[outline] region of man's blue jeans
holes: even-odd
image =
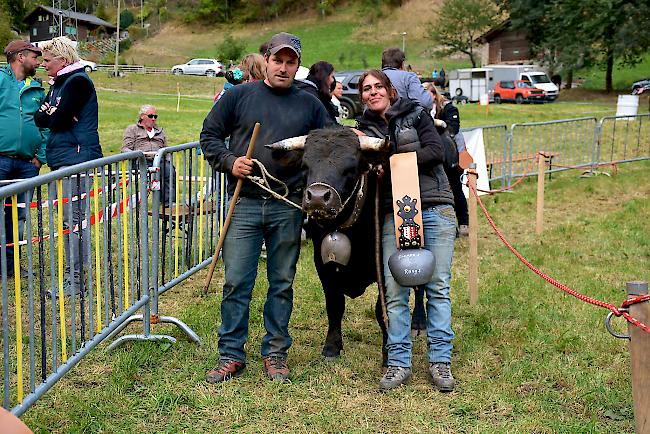
[[[288,331],[288,327],[293,305],[293,282],[300,250],[302,214],[301,210],[294,208],[283,202],[275,199],[249,198],[239,198],[237,202],[229,229],[225,239],[222,252],[225,269],[225,281],[221,306],[221,322],[218,347],[221,359],[246,362],[246,354],[244,348],[248,335],[249,309],[256,277],[262,242],[265,241],[267,250],[267,276],[269,285],[264,310],[264,325],[267,332],[262,341],[261,356],[278,355],[285,358],[292,341]]]
[[[0,180],[24,179],[34,177],[38,175],[39,169],[30,161],[7,157],[0,155]],[[26,219],[27,207],[32,198],[33,191],[31,190],[17,196],[18,203],[28,204],[18,209],[19,238],[22,238]],[[7,198],[6,203],[10,206],[5,206],[5,214],[4,225],[7,244],[13,243],[13,222],[11,208],[11,198]],[[7,256],[7,269],[9,275],[13,274],[14,254],[14,246],[7,246],[6,250]]]
[[[451,301],[449,296],[451,275],[451,269],[456,231],[456,217],[453,207],[449,205],[438,205],[424,210],[422,215],[425,248],[433,253],[435,261],[433,277],[430,282],[423,286],[427,297],[427,333],[429,362],[451,362],[453,332],[451,326]],[[388,366],[411,367],[412,345],[410,333],[411,325],[411,317],[409,305],[410,288],[400,286],[394,279],[388,267],[388,259],[396,250],[395,231],[392,214],[386,216],[384,223],[382,237],[384,272],[386,284],[386,302],[389,322],[387,343],[388,359]]]

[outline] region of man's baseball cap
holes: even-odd
[[[42,52],[39,48],[28,42],[23,40],[13,40],[5,47],[4,52],[5,56],[6,56],[26,50],[29,50],[41,56]]]
[[[285,32],[281,32],[273,36],[269,42],[267,49],[267,53],[271,54],[275,54],[279,51],[285,48],[288,48],[295,52],[298,57],[301,58],[301,44],[300,40],[297,36]]]

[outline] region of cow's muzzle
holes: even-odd
[[[343,203],[339,194],[332,186],[322,183],[313,183],[306,188],[303,201],[303,208],[309,215],[317,218],[330,219],[334,218],[342,211]]]

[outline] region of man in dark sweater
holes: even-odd
[[[264,324],[267,332],[262,341],[261,350],[266,375],[272,380],[284,381],[288,380],[287,353],[292,341],[288,331],[288,326],[293,304],[293,281],[300,249],[302,214],[301,210],[275,198],[249,181],[245,180],[224,242],[222,254],[225,272],[218,345],[220,358],[217,366],[206,375],[208,383],[219,383],[242,374],[246,365],[245,345],[248,334],[249,309],[262,242],[267,243],[267,275],[269,286],[264,309]],[[237,180],[256,173],[258,169],[245,155],[255,122],[259,122],[261,127],[252,157],[264,165],[270,174],[284,183],[288,189],[288,199],[300,204],[304,182],[300,159],[290,153],[275,154],[264,146],[283,139],[307,134],[310,130],[325,127],[328,113],[317,99],[293,86],[293,80],[300,64],[301,46],[297,36],[280,32],[270,40],[265,55],[267,79],[232,87],[211,110],[204,122],[200,140],[205,157],[215,169],[227,173],[229,182],[228,192],[231,197]],[[273,188],[282,194],[284,189],[277,185]],[[229,146],[224,141],[230,135]]]

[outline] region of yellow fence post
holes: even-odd
[[[11,199],[12,201],[12,207],[11,211],[12,217],[13,247],[14,255],[15,313],[16,345],[16,358],[17,380],[17,396],[18,402],[22,404],[23,398],[23,360],[22,355],[23,351],[22,332],[22,316],[21,293],[20,258],[19,234],[18,225],[18,204],[17,195],[13,195]]]

